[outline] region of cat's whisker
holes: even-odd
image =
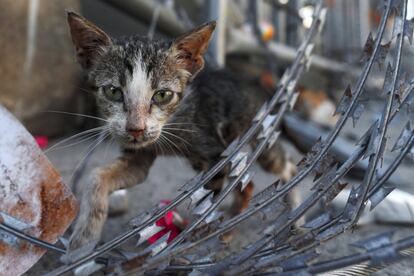
[[[109,142],[107,143],[105,149],[104,158],[106,161],[108,150],[109,147],[110,149],[113,145],[115,141],[114,137],[111,134]]]
[[[84,131],[71,136],[60,141],[44,151],[46,153],[63,144],[71,140],[82,136],[90,133],[97,132],[103,130],[107,128],[107,126],[102,126],[98,127],[90,129]]]
[[[195,133],[198,131],[188,129],[176,128],[172,128],[164,127],[163,129],[168,130],[177,131],[190,132]]]
[[[164,143],[162,139],[164,137],[160,136],[158,140],[157,138],[157,144],[160,148],[162,155],[167,155],[167,153],[163,147],[163,143]]]
[[[171,123],[166,123],[165,126],[178,126],[182,125],[183,126],[187,125],[194,126],[200,126],[202,125],[190,122],[175,122]]]
[[[62,111],[46,110],[48,111],[43,111],[41,112],[48,113],[52,113],[68,115],[76,116],[81,117],[89,118],[99,120],[105,122],[109,122],[109,121],[103,118],[98,117],[90,115],[78,113],[75,113]]]
[[[167,131],[162,131],[166,134],[168,134],[176,138],[181,140],[182,141],[186,144],[190,146],[192,145],[188,142],[188,141],[181,137],[172,133]]]
[[[169,144],[169,143],[173,144],[182,155],[183,157],[184,155],[184,154],[178,146],[169,139],[168,138],[164,136],[159,136],[162,137],[164,139],[166,139],[166,143],[170,148],[172,152],[174,157],[177,159],[178,163],[180,163],[181,166],[183,166],[182,160],[181,160],[179,155],[176,152]]]
[[[71,183],[76,172],[80,167],[89,154],[97,148],[110,134],[109,130],[104,130],[102,133],[102,138],[93,144],[93,141],[91,144],[88,148],[86,153],[81,159],[78,164],[73,171],[73,172],[70,178],[70,181]]]
[[[162,142],[163,142],[164,146],[168,147],[170,152],[171,152],[172,155],[177,155],[176,151],[172,147],[168,141],[165,136],[161,135],[160,137]]]
[[[164,136],[164,138],[177,148],[182,155],[184,155],[184,154],[180,148],[179,148],[177,144],[166,136]],[[184,141],[189,144],[188,142],[180,137],[170,133],[166,131],[163,132],[163,133],[171,135],[174,137],[182,139]],[[186,145],[185,144],[183,145],[187,148],[186,149],[188,153],[189,151]]]
[[[99,136],[100,132],[96,133],[92,133],[86,135],[86,138],[81,138],[80,140],[73,143],[71,143],[67,145],[62,146],[53,148],[53,149],[48,150],[48,152],[56,150],[60,150],[73,146],[80,144],[96,137]]]

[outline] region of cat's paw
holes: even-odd
[[[108,215],[110,216],[114,216],[121,215],[127,212],[128,210],[128,192],[126,189],[122,189],[114,192],[110,194],[109,199],[109,208]]]
[[[95,230],[91,228],[91,224],[84,224],[80,225],[76,225],[74,230],[72,234],[69,239],[68,246],[68,251],[73,251],[79,248],[81,248],[87,245],[91,246],[92,244],[96,245],[99,240],[99,236],[100,236],[97,231],[92,231]]]
[[[85,241],[70,238],[72,239],[69,242],[68,248],[66,253],[60,258],[61,262],[68,264],[72,263],[90,253],[95,249],[98,242],[97,240],[92,241],[84,243],[81,243]]]

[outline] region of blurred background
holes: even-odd
[[[79,12],[113,36],[139,34],[165,38],[173,37],[203,22],[214,19],[218,20],[218,28],[209,51],[209,63],[214,66],[225,67],[253,76],[261,77],[265,71],[271,71],[274,79],[281,74],[294,57],[296,49],[312,21],[313,6],[311,1],[301,0],[276,0],[270,1],[226,0],[216,1],[200,0],[196,1],[164,0],[155,1],[137,0],[90,0],[86,1],[72,0],[53,1],[39,0],[1,0],[0,31],[1,35],[0,78],[1,83],[0,102],[15,114],[33,134],[44,135],[54,137],[69,133],[88,124],[88,120],[69,116],[46,114],[45,110],[56,110],[92,114],[96,112],[93,99],[84,83],[79,67],[76,63],[66,24],[65,10],[73,10]],[[311,70],[304,77],[300,84],[308,88],[324,90],[333,100],[337,100],[345,84],[358,75],[362,48],[371,30],[375,30],[380,20],[380,15],[376,7],[383,1],[337,0],[326,0],[329,10],[323,34],[318,40]],[[404,64],[410,65],[412,57],[412,49],[405,53]],[[408,19],[414,14],[414,1],[409,0]],[[369,87],[376,89],[382,84],[375,81],[375,77],[369,81]],[[267,45],[270,53],[258,42],[258,32]],[[391,33],[392,24],[388,25]]]
[[[49,113],[53,111],[98,115],[93,95],[76,61],[66,22],[65,10],[75,10],[114,37],[136,34],[167,40],[209,20],[217,20],[218,25],[207,55],[208,66],[227,69],[238,73],[240,77],[246,76],[257,79],[258,87],[271,90],[275,88],[280,77],[295,57],[297,49],[312,22],[314,1],[300,0],[204,0],[187,1],[181,0],[62,0],[58,1],[36,0],[0,0],[0,103],[9,109],[28,129],[32,134],[46,137],[51,144],[96,125],[96,121],[83,117]],[[370,33],[374,35],[381,18],[379,8],[383,0],[325,0],[328,11],[324,30],[317,40],[309,71],[304,74],[299,83],[299,99],[295,107],[296,113],[310,126],[312,122],[316,128],[308,128],[313,137],[293,132],[283,141],[297,163],[319,137],[337,120],[332,114],[347,85],[355,82],[361,71],[362,50]],[[126,193],[120,195],[120,209],[129,210],[126,214],[109,219],[103,235],[106,241],[122,230],[124,225],[140,210],[148,208],[161,200],[172,198],[178,187],[196,173],[182,160],[176,161],[175,157],[164,157],[157,160],[145,184],[132,188],[128,197],[141,200],[126,201]],[[349,148],[377,117],[382,111],[384,65],[375,67],[368,80],[365,93],[365,107],[367,111],[355,127],[349,121],[345,134],[341,134],[350,144],[341,144],[336,156],[350,152]],[[392,210],[390,215],[382,209],[375,215],[364,219],[367,223],[377,223],[362,229],[357,235],[347,234],[324,249],[330,254],[344,254],[348,252],[347,244],[380,229],[388,230],[397,228],[405,233],[412,232],[413,215],[400,219],[397,214],[406,214],[407,210]],[[46,153],[68,184],[73,183],[74,173],[90,151],[92,139],[82,143],[73,143]],[[409,202],[407,211],[414,211],[412,196],[414,192],[410,179],[414,176],[412,160],[407,160],[389,182],[407,193],[390,200],[393,204],[397,201]],[[109,163],[119,154],[117,146],[109,141],[98,148],[87,165],[85,172],[94,167]],[[413,49],[405,42],[402,70],[413,77]],[[258,191],[274,181],[276,177],[268,174],[256,167],[255,183]],[[405,263],[395,270],[389,270],[390,275],[414,275],[413,264]],[[240,246],[248,240],[254,239],[256,224],[251,220],[246,226],[250,231],[244,232],[244,240],[235,243]],[[357,170],[351,171],[350,183],[362,180],[365,168],[362,163]],[[391,126],[390,134],[397,137],[406,119],[402,118],[400,125]],[[387,25],[385,42],[392,38],[393,23],[391,19]],[[408,0],[408,20],[414,16],[414,0]],[[312,182],[312,178],[304,180],[302,191],[305,195]],[[48,267],[47,259],[32,271],[42,271]],[[80,183],[87,181],[82,174],[78,176]],[[392,49],[387,61],[392,61]],[[385,163],[394,155],[388,154]]]

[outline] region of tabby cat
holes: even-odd
[[[70,239],[70,250],[88,243],[99,240],[102,228],[107,216],[109,194],[116,190],[133,186],[144,181],[152,164],[159,154],[179,154],[187,159],[196,171],[205,171],[220,159],[220,155],[231,141],[246,131],[259,107],[269,98],[269,94],[251,87],[247,80],[241,80],[225,70],[202,70],[205,64],[203,57],[215,27],[215,21],[205,24],[171,41],[150,40],[139,36],[132,36],[114,40],[92,23],[71,11],[67,17],[78,61],[86,72],[90,83],[94,88],[98,105],[110,133],[120,144],[123,150],[122,156],[114,163],[106,167],[96,169],[93,173],[92,181],[83,188],[79,216]],[[266,171],[277,173],[284,182],[291,178],[295,171],[295,167],[288,159],[280,145],[276,144],[259,158],[259,162]],[[237,213],[246,207],[252,192],[252,182],[243,192],[236,191],[234,204],[232,210]],[[225,172],[221,172],[206,186],[215,192],[219,192],[225,179]],[[164,143],[170,144],[161,148]]]

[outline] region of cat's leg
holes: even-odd
[[[280,143],[276,142],[271,148],[261,154],[262,155],[258,158],[258,162],[262,168],[268,172],[278,175],[282,183],[283,184],[289,181],[293,177],[297,174],[297,168],[286,151],[285,151]],[[295,188],[289,192],[285,198],[290,209],[297,207],[300,203],[301,198],[300,193],[297,188]]]
[[[95,169],[92,174],[92,181],[87,185],[83,187],[82,191],[81,206],[77,221],[70,239],[69,249],[72,250],[88,243],[93,242],[98,242],[105,221],[107,217],[108,209],[108,198],[110,193],[116,190],[129,187],[142,182],[145,180],[156,156],[151,150],[142,150],[134,153],[127,153],[121,157],[114,163],[105,167]]]
[[[233,202],[230,208],[231,215],[236,215],[240,213],[247,208],[250,200],[253,194],[253,182],[249,182],[245,188],[241,192],[241,187],[236,187],[233,192],[234,197]],[[224,183],[227,177],[228,168],[224,168],[222,172],[220,172],[211,179],[209,183],[207,183],[205,187],[208,189],[213,190],[214,195],[218,195],[221,191]],[[215,163],[211,164],[214,165]]]
[[[232,205],[231,210],[232,215],[237,215],[241,213],[244,210],[248,208],[251,197],[252,199],[254,185],[252,181],[250,181],[242,191],[240,186],[235,188],[234,193],[234,200]]]

